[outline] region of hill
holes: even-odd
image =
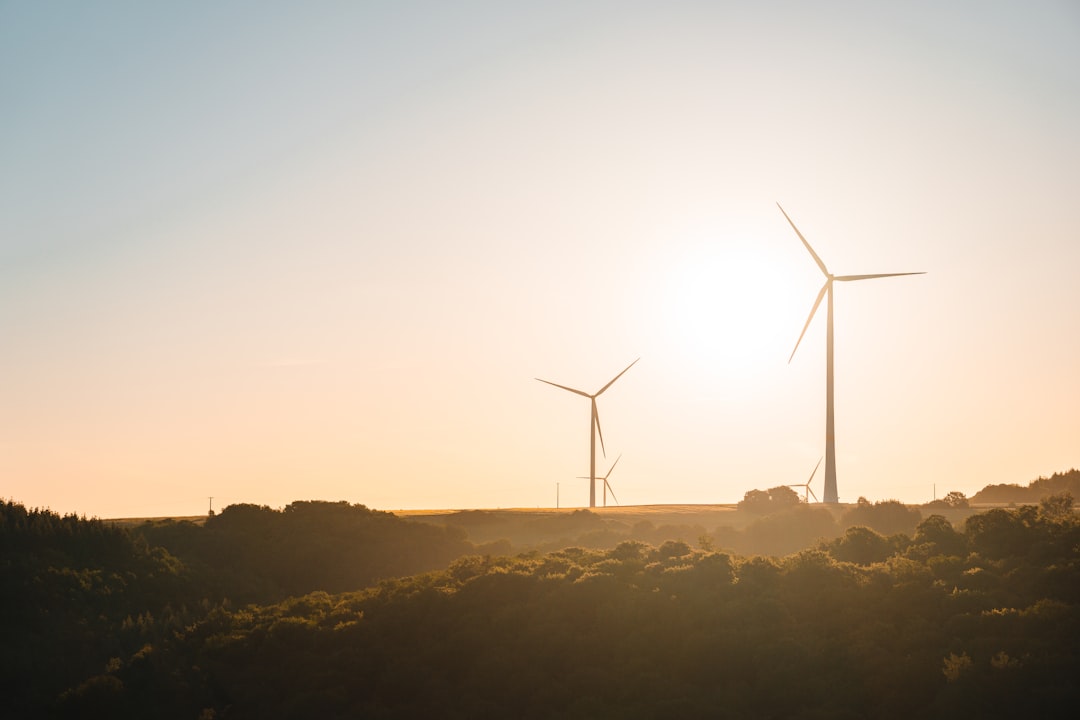
[[[981,504],[1008,504],[1037,503],[1052,495],[1069,492],[1074,498],[1080,498],[1080,470],[1072,469],[1063,473],[1056,473],[1049,477],[1041,477],[1032,481],[1026,486],[1011,484],[988,485],[973,496],[971,502]]]
[[[348,503],[298,502],[281,509],[237,504],[208,519],[116,523],[0,504],[0,582],[5,589],[0,626],[0,685],[10,717],[486,717],[710,717],[722,706],[729,717],[884,717],[1033,714],[1054,718],[1053,708],[1078,700],[1072,685],[1080,640],[1080,525],[1067,495],[1059,493],[1036,505],[978,510],[953,494],[944,506],[911,507],[892,501],[831,507],[771,501],[727,506],[662,506],[561,510],[515,510],[387,513]],[[837,695],[827,687],[858,688]]]
[[[658,547],[628,541],[606,551],[574,549],[501,558],[470,555],[444,570],[385,582],[368,590],[341,594],[315,593],[260,607],[213,609],[204,619],[81,684],[65,695],[58,712],[65,717],[262,718],[318,717],[745,718],[1070,717],[1080,695],[1076,642],[1080,635],[1080,524],[1072,514],[1052,517],[1033,507],[974,514],[959,531],[938,515],[921,522],[912,536],[886,537],[864,527],[851,528],[838,540],[782,558],[740,557],[668,541]]]

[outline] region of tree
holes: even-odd
[[[798,493],[790,487],[786,486],[777,486],[769,490],[770,500],[774,510],[781,510],[799,505],[800,499]]]
[[[1033,538],[1038,510],[1033,506],[1025,506],[1014,510],[997,508],[966,518],[964,525],[964,531],[973,549],[989,558],[996,559],[1025,554],[1029,549]]]
[[[738,509],[757,514],[769,514],[795,506],[800,503],[798,493],[788,486],[778,486],[765,491],[755,489],[746,492],[743,500],[738,503]]]
[[[967,653],[962,653],[958,655],[951,653],[944,659],[942,671],[948,682],[953,683],[958,681],[972,666],[972,661],[970,657]]]
[[[1050,495],[1044,498],[1040,502],[1040,512],[1046,517],[1052,519],[1061,519],[1067,517],[1072,514],[1072,509],[1074,502],[1072,494],[1067,491],[1061,493]]]
[[[747,491],[744,495],[744,499],[737,504],[737,509],[756,514],[767,514],[770,510],[770,503],[769,494],[765,491],[755,489]]]
[[[967,508],[969,505],[969,501],[964,493],[957,491],[951,491],[942,499],[945,505],[951,508]]]
[[[910,508],[897,500],[887,500],[871,504],[862,497],[855,507],[851,508],[844,513],[841,520],[842,524],[848,526],[864,526],[869,527],[885,535],[890,535],[900,533],[911,534],[921,519],[921,512],[916,508]]]
[[[838,560],[864,565],[868,565],[877,562],[882,562],[894,553],[894,548],[887,538],[869,528],[861,526],[847,528],[843,537],[828,542],[825,546],[830,555]]]
[[[934,514],[930,516],[921,522],[916,529],[914,540],[918,545],[928,544],[933,547],[933,554],[953,556],[963,554],[966,543],[965,537],[956,530],[946,517]]]

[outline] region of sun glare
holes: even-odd
[[[665,331],[666,344],[677,351],[683,362],[711,371],[744,374],[756,372],[772,358],[783,359],[785,346],[793,342],[791,318],[797,315],[801,306],[791,294],[783,266],[778,267],[763,248],[743,239],[746,235],[736,232],[703,234],[684,244],[679,255],[670,261],[665,290],[667,301]]]

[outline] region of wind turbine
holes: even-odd
[[[778,202],[778,206],[824,275],[826,279],[815,301],[809,316],[789,359],[789,364],[798,347],[824,296],[828,293],[827,332],[826,394],[826,440],[824,494],[824,503],[838,503],[835,461],[833,353],[833,281],[842,282],[900,276],[926,274],[924,272],[848,275],[833,275],[800,232]]]
[[[608,481],[608,479],[615,466],[621,458],[621,454],[612,465],[607,474],[602,477],[604,490],[603,495],[603,506],[606,507],[606,503],[607,493],[610,491],[614,500],[618,504],[617,498]],[[577,479],[590,479],[580,475]]]
[[[820,502],[820,501],[810,488],[810,484],[822,460],[820,458],[807,482],[803,484],[790,484],[789,487],[801,487],[805,488],[804,501],[808,503],[809,496],[814,496],[816,502]]]
[[[639,357],[599,390],[593,394],[538,378],[535,380],[563,389],[590,399],[591,403],[590,436],[590,507],[595,507],[595,491],[596,481],[595,454],[596,437],[599,433],[602,452],[606,458],[606,450],[603,443],[602,431],[600,427],[596,398],[604,392],[640,359]]]

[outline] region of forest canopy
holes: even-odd
[[[749,515],[739,527],[621,525],[588,510],[531,518],[513,539],[494,540],[500,518],[478,511],[422,523],[349,503],[297,502],[279,510],[253,505],[233,505],[201,524],[168,521],[129,527],[2,502],[0,509],[0,578],[3,582],[0,681],[8,716],[77,718],[500,717],[957,717],[1058,717],[1077,704],[1080,636],[1080,522],[1065,491],[1042,496],[1040,504],[938,513],[889,501],[830,509],[797,501]]]

